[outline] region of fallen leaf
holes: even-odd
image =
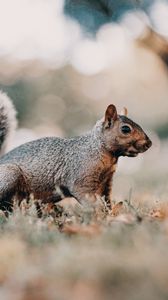
[[[97,235],[101,233],[101,229],[99,225],[98,224],[84,225],[77,225],[71,224],[73,225],[67,224],[65,224],[62,229],[61,232],[63,232],[70,235],[74,235],[78,234],[86,236],[92,236]]]
[[[110,215],[115,216],[119,215],[122,211],[123,209],[123,202],[121,201],[119,202],[114,205],[113,205],[112,209],[110,213]]]

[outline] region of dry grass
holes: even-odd
[[[92,204],[86,203],[82,208],[78,205],[63,208],[59,206],[55,207],[47,206],[42,208],[42,219],[38,218],[33,199],[28,206],[24,201],[21,208],[15,207],[14,212],[7,220],[2,212],[0,216],[0,299],[7,300],[38,299],[43,300],[50,299],[57,300],[71,299],[75,300],[116,299],[143,300],[141,299],[155,300],[168,298],[168,204],[164,202],[157,204],[140,205],[136,202],[131,204],[129,199],[115,204],[111,213],[107,213],[105,207],[99,203]]]

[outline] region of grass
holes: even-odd
[[[136,198],[116,202],[111,213],[107,213],[106,208],[99,201],[93,204],[87,202],[82,208],[78,205],[67,206],[68,200],[63,209],[59,206],[52,207],[48,205],[42,208],[42,219],[38,218],[33,199],[28,204],[24,201],[20,209],[15,205],[14,212],[7,219],[1,211],[0,218],[0,299],[6,300],[11,299],[42,299],[62,300],[67,299],[81,300],[108,299],[151,300],[168,299],[168,206],[165,200],[158,204],[154,202],[145,203],[139,194],[140,204]]]

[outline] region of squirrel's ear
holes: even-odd
[[[110,104],[107,108],[105,114],[104,127],[106,128],[110,128],[117,119],[117,112],[116,107],[112,104]]]
[[[124,107],[121,112],[120,115],[127,116],[128,115],[128,111],[126,107]]]

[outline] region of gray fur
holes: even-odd
[[[10,147],[10,141],[13,137],[17,124],[16,117],[16,111],[10,99],[6,94],[1,91],[0,92],[0,153],[1,155],[5,153]]]

